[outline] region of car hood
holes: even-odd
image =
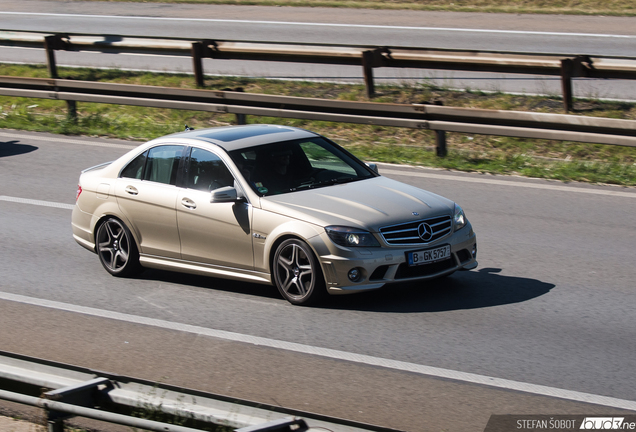
[[[350,183],[300,191],[280,195],[261,197],[262,209],[323,226],[336,225],[354,227],[376,232],[382,227],[443,215],[452,215],[454,202],[435,194],[385,177],[381,176]]]

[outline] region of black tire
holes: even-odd
[[[109,218],[102,223],[97,230],[96,239],[96,250],[101,263],[106,270],[111,274],[118,277],[130,277],[140,272],[142,268],[139,262],[139,255],[137,247],[130,231],[121,221],[115,218]]]
[[[272,268],[273,281],[283,297],[294,305],[313,305],[325,297],[326,291],[323,274],[319,264],[310,247],[303,241],[296,239],[287,239],[278,246],[274,256]]]

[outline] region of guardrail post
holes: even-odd
[[[104,386],[112,388],[112,384],[110,380],[106,378],[100,377],[74,385],[46,392],[43,396],[46,400],[61,402],[71,404],[75,406],[90,407],[92,408],[98,405],[98,386]],[[45,405],[47,416],[48,432],[64,432],[64,420],[72,415],[52,409],[47,405]]]
[[[56,47],[59,43],[59,36],[46,36],[44,40],[44,47],[46,51],[47,61],[47,67],[50,78],[59,78],[56,64],[55,51]]]
[[[573,111],[573,103],[572,80],[573,77],[585,77],[590,76],[590,71],[594,69],[593,62],[589,55],[580,55],[570,59],[565,59],[561,60],[561,71],[563,94],[565,112]]]
[[[375,94],[374,79],[373,73],[373,69],[375,62],[375,56],[374,51],[369,50],[362,52],[362,62],[364,74],[364,78],[367,91],[367,96],[370,100]]]
[[[204,80],[202,60],[203,56],[204,47],[201,42],[193,42],[192,45],[191,51],[193,63],[193,68],[195,77],[196,85],[199,87],[204,87]]]
[[[564,109],[566,113],[572,110],[573,108],[572,81],[572,77],[574,68],[574,61],[570,59],[562,59],[561,62],[561,75],[563,98],[564,105]]]
[[[47,67],[50,78],[58,79],[59,77],[58,71],[56,63],[55,50],[65,50],[68,48],[67,44],[63,39],[67,35],[58,35],[45,36],[44,41],[44,46],[47,58]],[[67,105],[67,117],[70,121],[75,122],[77,121],[77,106],[76,101],[66,101]]]
[[[78,122],[77,121],[77,105],[76,101],[66,100],[67,106],[67,111],[68,109],[67,116],[68,120],[73,122],[74,123]]]
[[[64,432],[64,423],[63,419],[59,419],[49,420],[47,422],[47,432]]]
[[[446,132],[442,130],[435,130],[436,136],[436,153],[438,157],[443,157],[447,156],[446,136]]]
[[[236,119],[237,125],[246,125],[247,123],[247,119],[246,114],[241,114],[237,113],[236,115]]]

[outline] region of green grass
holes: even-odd
[[[630,0],[414,0],[410,1],[398,0],[386,0],[382,1],[374,0],[153,0],[153,3],[194,4],[219,4],[242,5],[281,6],[347,8],[394,9],[469,12],[531,13],[550,14],[606,15],[623,16],[636,16],[636,0]],[[106,1],[147,2],[147,0],[89,0],[93,1]]]
[[[568,142],[451,133],[447,135],[448,157],[439,159],[435,154],[435,138],[432,131],[304,120],[248,116],[249,123],[273,123],[302,127],[324,134],[352,151],[365,160],[499,174],[511,174],[568,181],[581,181],[636,186],[636,148]],[[0,127],[74,135],[100,136],[142,141],[182,130],[185,124],[198,128],[235,124],[234,115],[101,104],[78,103],[78,118],[76,122],[67,119],[66,102],[53,100],[0,97]],[[562,100],[554,98],[453,91],[428,85],[412,86],[378,86],[375,101],[401,103],[440,103],[449,106],[557,113],[562,113]],[[218,90],[239,89],[250,93],[273,94],[343,100],[366,100],[365,89],[362,85],[352,85],[222,77],[207,77],[205,87]],[[110,70],[74,69],[61,68],[61,77],[73,79],[188,88],[195,88],[193,76],[183,74],[159,74]],[[627,103],[575,100],[575,113],[581,115],[636,120],[636,106]],[[0,65],[0,75],[46,77],[46,67]]]

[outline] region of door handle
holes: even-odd
[[[134,187],[132,186],[128,186],[125,188],[125,192],[132,195],[136,195],[138,194],[138,190]]]
[[[181,202],[181,204],[185,207],[189,209],[195,209],[196,207],[196,203],[193,201],[187,198],[183,198]]]

